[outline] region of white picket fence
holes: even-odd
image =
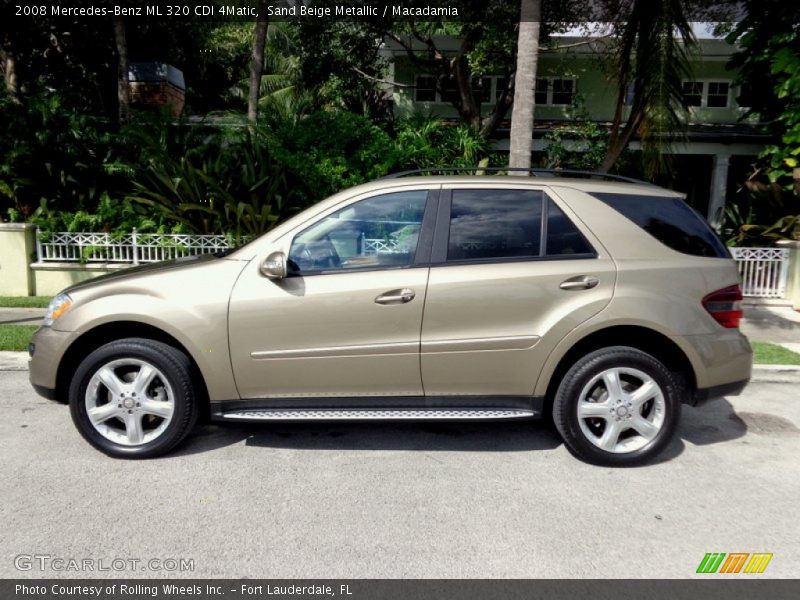
[[[744,296],[770,298],[783,298],[786,291],[790,250],[783,248],[753,248],[741,247],[739,248],[731,248],[731,252],[738,265]]]
[[[37,232],[37,253],[39,262],[127,263],[134,264],[157,262],[192,255],[218,252],[238,243],[230,237],[223,235],[144,234],[134,230],[129,234],[114,236],[106,233],[68,232],[47,233]],[[741,248],[730,248],[739,269],[744,295],[752,297],[781,298],[785,296],[790,250],[782,248]],[[363,247],[365,254],[393,252],[393,243],[380,239],[366,239]],[[237,241],[242,244],[246,239]]]
[[[134,229],[131,233],[120,236],[113,236],[107,233],[69,232],[44,233],[37,230],[37,253],[39,262],[129,263],[134,264],[157,262],[192,255],[212,253],[227,249],[236,244],[230,236],[220,235],[151,234],[139,233]]]

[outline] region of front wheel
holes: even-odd
[[[69,391],[69,400],[71,416],[79,431],[88,442],[109,456],[121,458],[151,458],[168,452],[187,435],[197,419],[196,396],[191,375],[191,364],[185,354],[170,346],[153,340],[130,338],[108,343],[89,354],[75,372]]]
[[[608,466],[631,466],[647,462],[661,452],[673,436],[679,420],[681,407],[680,386],[667,368],[653,356],[632,347],[616,346],[594,351],[577,361],[565,374],[559,386],[553,405],[554,422],[569,450],[579,458],[591,463]]]

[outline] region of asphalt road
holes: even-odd
[[[0,577],[87,576],[93,573],[15,570],[14,557],[22,554],[103,561],[107,569],[114,559],[194,559],[194,572],[144,572],[127,568],[94,576],[314,577],[691,577],[706,552],[771,552],[775,555],[762,577],[796,577],[800,556],[800,523],[797,506],[800,489],[800,423],[797,384],[752,383],[743,396],[720,401],[701,409],[685,408],[678,437],[659,464],[633,469],[611,469],[588,466],[571,457],[549,426],[526,422],[477,424],[200,426],[176,453],[162,459],[139,462],[110,460],[87,445],[73,428],[66,407],[37,398],[27,385],[27,372],[0,372],[0,480]]]

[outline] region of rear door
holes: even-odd
[[[421,369],[425,395],[531,395],[544,360],[560,339],[575,326],[601,311],[612,298],[616,274],[614,263],[585,225],[565,206],[541,188],[509,185],[488,187],[477,185],[445,186],[441,193],[421,335]]]

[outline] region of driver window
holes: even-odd
[[[288,259],[289,273],[306,274],[323,271],[408,266],[413,264],[428,192],[420,191],[399,192],[375,196],[348,206],[327,216],[296,236],[292,243]]]

